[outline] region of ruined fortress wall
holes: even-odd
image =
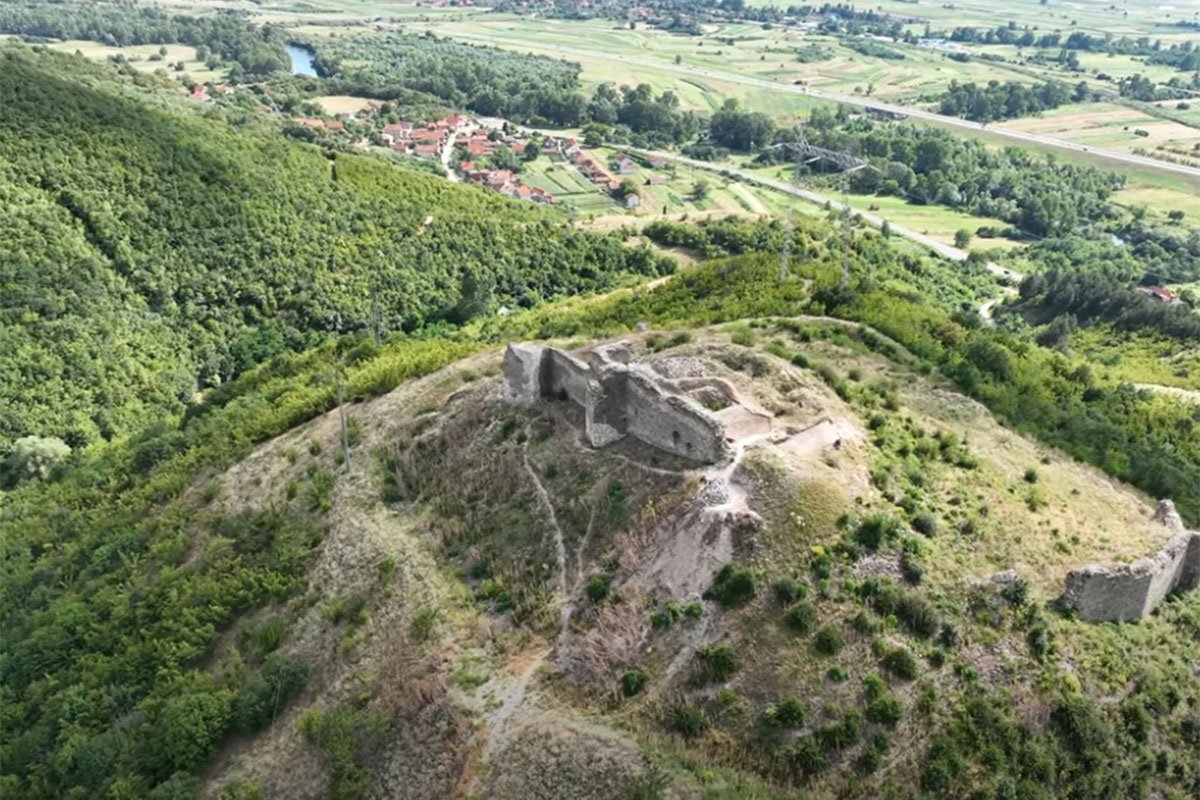
[[[1185,532],[1174,537],[1154,556],[1116,567],[1086,566],[1068,573],[1066,590],[1062,598],[1063,604],[1075,610],[1084,621],[1126,621],[1140,619],[1151,613],[1172,591],[1194,588],[1200,579],[1200,533]]]
[[[729,449],[724,437],[724,428],[718,420],[697,404],[682,397],[666,394],[651,379],[636,373],[630,373],[626,389],[627,432],[636,438],[660,449],[691,460],[715,463],[726,460],[729,456]]]
[[[541,387],[543,395],[563,400],[569,400],[585,408],[589,405],[589,391],[588,387],[591,371],[587,364],[565,352],[554,348],[546,348],[542,363]]]
[[[542,396],[542,370],[545,348],[536,345],[518,344],[510,344],[506,349],[503,361],[504,388],[501,395],[507,402],[526,407],[534,407]]]
[[[1200,533],[1193,533],[1183,560],[1183,565],[1179,579],[1178,590],[1190,590],[1200,588]]]

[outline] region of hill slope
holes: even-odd
[[[90,65],[82,59],[12,47],[0,51],[0,191],[6,252],[1,325],[6,348],[0,360],[0,451],[25,434],[62,437],[72,446],[135,429],[149,419],[180,410],[195,395],[282,351],[310,346],[330,333],[411,331],[438,321],[461,322],[502,302],[515,306],[608,286],[622,273],[655,274],[670,267],[644,251],[625,250],[617,239],[575,232],[555,215],[363,156],[327,153],[290,142],[257,118],[199,114],[168,93],[174,82]]]
[[[634,336],[636,356],[724,382],[775,434],[763,439],[747,417],[745,454],[728,474],[738,506],[705,506],[700,489],[714,475],[627,440],[595,450],[580,441],[582,419],[566,404],[550,402],[529,412],[497,401],[500,351],[483,351],[347,410],[353,450],[342,465],[338,414],[331,411],[255,448],[229,467],[204,472],[129,532],[112,517],[100,531],[72,501],[85,479],[16,495],[11,509],[32,524],[43,516],[27,503],[60,498],[58,532],[27,535],[6,561],[6,638],[17,643],[5,667],[6,717],[20,734],[6,745],[7,785],[30,796],[58,796],[66,786],[154,791],[154,796],[429,797],[557,798],[884,797],[1035,797],[1186,796],[1197,788],[1200,594],[1181,597],[1138,626],[1095,626],[1060,616],[1047,606],[1074,565],[1134,558],[1159,546],[1167,532],[1149,522],[1149,499],[1002,427],[892,343],[838,320],[812,319],[696,330],[671,342],[671,332]],[[73,563],[86,564],[71,580],[45,586],[38,574],[60,574]],[[873,519],[889,519],[878,541],[862,532]],[[1010,568],[1021,580],[1001,585],[988,577]]]

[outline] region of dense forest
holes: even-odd
[[[0,33],[16,34],[32,40],[42,39],[87,40],[114,46],[179,43],[195,46],[202,61],[211,53],[248,75],[259,76],[289,70],[290,62],[284,47],[286,40],[282,30],[271,25],[255,26],[240,14],[223,14],[212,17],[170,15],[160,9],[113,3],[63,3],[44,0],[13,0],[0,5]]]
[[[310,346],[326,335],[369,329],[385,336],[441,323],[456,324],[504,304],[522,308],[558,296],[608,287],[623,273],[657,274],[673,266],[646,250],[628,250],[613,236],[577,233],[553,214],[362,156],[335,155],[290,142],[271,130],[236,129],[218,118],[153,108],[110,80],[112,73],[72,57],[9,48],[0,55],[0,212],[6,255],[1,323],[6,346],[0,364],[0,443],[29,434],[60,437],[73,447],[139,427],[147,418],[181,410],[194,394],[280,352]]]

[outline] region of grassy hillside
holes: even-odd
[[[644,251],[625,250],[616,238],[574,232],[556,217],[490,194],[359,156],[327,153],[289,142],[259,119],[195,113],[184,100],[163,100],[172,82],[87,64],[83,59],[13,48],[0,52],[0,188],[5,250],[0,452],[24,434],[61,437],[72,447],[134,429],[150,418],[180,411],[193,396],[278,353],[311,346],[327,335],[377,328],[384,335],[493,312],[499,303],[527,307],[548,298],[609,287],[622,273],[654,274],[670,267]]]
[[[20,796],[192,796],[206,764],[223,786],[282,795],[355,797],[408,773],[430,799],[457,791],[442,779],[472,764],[469,730],[493,725],[534,680],[561,595],[546,513],[522,471],[552,482],[557,521],[571,545],[569,596],[580,599],[595,575],[623,576],[603,544],[673,514],[675,489],[629,474],[626,462],[565,455],[574,435],[490,406],[495,355],[428,375],[492,342],[537,336],[591,337],[629,331],[642,322],[674,330],[746,318],[829,310],[870,320],[916,353],[908,356],[885,341],[792,324],[735,331],[731,369],[774,375],[782,357],[803,354],[806,392],[826,381],[866,427],[877,414],[883,421],[853,479],[868,506],[848,510],[858,520],[879,509],[906,520],[926,512],[943,535],[927,545],[887,537],[885,551],[924,573],[939,620],[955,625],[958,637],[932,643],[889,620],[895,589],[865,588],[828,493],[814,484],[802,516],[817,527],[795,540],[785,505],[764,531],[762,556],[750,562],[759,599],[731,617],[703,605],[704,631],[736,633],[750,683],[730,694],[659,677],[659,656],[640,667],[656,683],[645,703],[615,710],[610,699],[629,657],[580,698],[555,701],[606,712],[647,744],[650,759],[700,796],[710,787],[742,786],[723,796],[782,796],[793,781],[830,794],[838,786],[875,786],[890,796],[909,797],[920,780],[934,796],[1005,796],[1006,787],[1056,778],[1063,797],[1100,797],[1113,784],[1138,797],[1152,786],[1178,798],[1195,789],[1195,599],[1174,605],[1139,627],[1086,626],[1059,619],[1041,605],[1076,559],[1130,557],[1144,545],[1121,532],[1120,518],[1145,500],[1120,499],[1054,452],[1006,443],[1002,430],[941,412],[917,375],[936,361],[1009,420],[1068,448],[1086,448],[1093,439],[1036,424],[1050,407],[1123,440],[1122,459],[1162,450],[1171,435],[1182,488],[1199,465],[1172,407],[1149,397],[1076,383],[1059,360],[958,323],[916,298],[937,282],[950,302],[972,291],[924,262],[898,260],[879,237],[861,239],[850,293],[839,294],[840,247],[829,247],[824,225],[804,222],[798,233],[809,253],[780,284],[777,259],[748,257],[705,264],[652,290],[627,290],[470,325],[455,336],[374,344],[355,336],[260,367],[214,391],[183,419],[84,455],[47,482],[27,484],[3,499],[3,698],[5,791]],[[947,665],[929,675],[934,701],[920,682],[859,701],[860,668],[829,685],[805,672],[766,673],[776,646],[798,670],[813,645],[751,635],[781,615],[767,586],[789,575],[807,584],[820,628],[835,624],[854,657],[826,665],[874,669],[866,653],[881,639],[879,658],[899,647]],[[1023,570],[1034,598],[994,607],[982,623],[960,582],[1011,565]],[[350,465],[343,463],[329,371],[340,353],[349,398],[367,400],[425,374],[402,391],[349,409]],[[809,744],[754,721],[793,694],[808,693]],[[938,429],[966,436],[983,469],[942,462]],[[751,464],[771,504],[797,488],[761,459]],[[536,766],[539,748],[514,733],[513,765],[568,775],[570,765]],[[635,760],[596,791],[659,781],[647,763]],[[888,722],[848,722],[884,696],[872,719],[911,718],[896,739],[878,739]],[[623,625],[597,609],[577,621],[603,638]],[[1011,746],[997,754],[973,731],[1001,726]],[[1115,527],[1100,533],[1090,519],[1101,499]],[[879,769],[882,783],[861,783],[859,758]],[[825,388],[806,413],[833,403]],[[986,780],[966,764],[989,764]],[[1085,697],[1125,698],[1097,706]]]

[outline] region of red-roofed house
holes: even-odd
[[[212,98],[208,94],[206,86],[202,84],[198,84],[194,88],[190,95],[190,99],[199,102],[211,102]]]
[[[626,156],[622,156],[613,161],[613,168],[618,174],[625,175],[635,174],[638,169],[636,163]]]
[[[1177,305],[1182,303],[1182,300],[1172,291],[1163,287],[1157,286],[1150,286],[1148,287],[1142,287],[1142,291],[1153,299],[1168,305]]]
[[[300,126],[322,129],[326,126],[323,120],[311,118],[305,118],[301,117],[294,120]]]
[[[416,158],[438,158],[440,154],[440,149],[438,145],[434,144],[419,144],[414,147],[413,153]]]

